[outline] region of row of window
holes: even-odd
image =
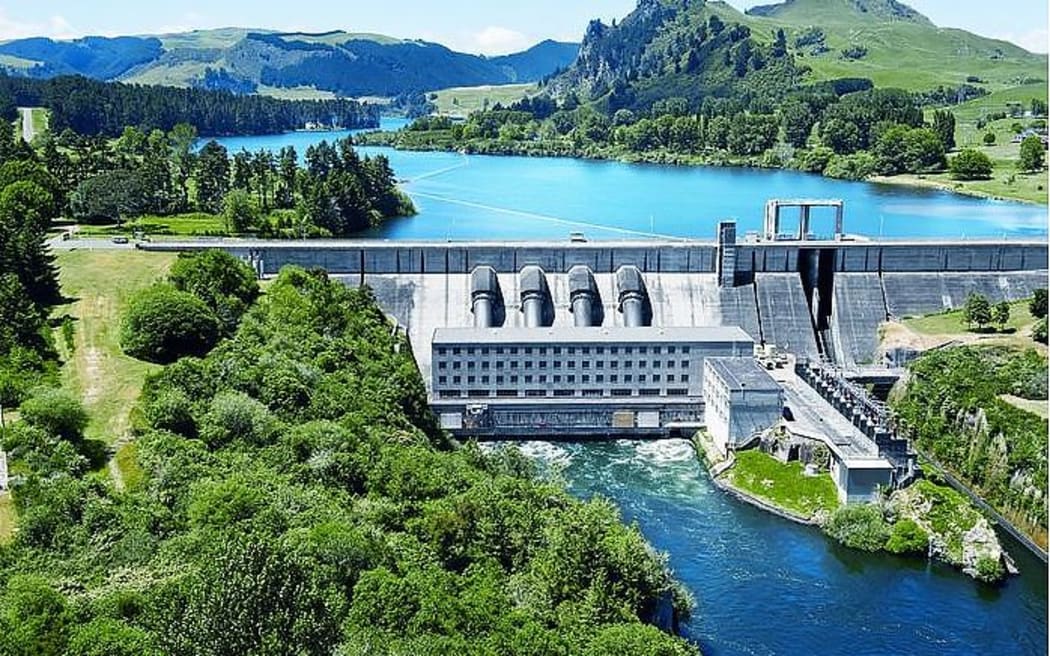
[[[574,374],[564,375],[557,374],[550,376],[542,374],[536,376],[530,375],[519,376],[515,375],[506,376],[502,375],[493,376],[485,375],[478,376],[470,375],[465,377],[465,383],[470,384],[480,383],[485,384],[495,383],[497,385],[508,383],[515,384],[521,382],[528,384],[537,383],[542,384],[550,382],[555,383],[588,383],[592,382],[599,383],[631,383],[636,382],[641,383],[650,382],[689,383],[689,374],[680,375],[670,374],[664,376],[660,374],[647,375],[643,374],[636,375],[628,374],[621,376],[617,374],[606,375],[602,374],[591,375],[585,374],[578,376]],[[451,376],[451,384],[456,385],[464,383],[464,377],[459,375]],[[442,385],[449,384],[450,377],[446,375],[439,375],[437,384]]]
[[[578,361],[572,360],[565,361],[557,360],[549,362],[545,360],[520,362],[515,360],[507,362],[501,361],[494,362],[494,368],[498,370],[507,369],[546,369],[550,368],[555,369],[575,369]],[[635,360],[618,361],[612,360],[607,362],[603,360],[594,361],[582,360],[578,365],[583,369],[596,369],[617,369],[621,367],[625,369],[635,368]],[[451,362],[437,361],[437,368],[442,370],[450,368],[454,370],[465,369],[471,370],[475,369],[488,370],[493,368],[493,363],[486,361],[477,362],[470,360],[465,362],[455,361]],[[666,365],[666,369],[673,369],[677,367],[688,368],[690,364],[689,360],[676,361],[672,360],[661,361],[657,360],[650,362],[646,360],[637,360],[637,368],[646,369],[651,364],[652,369],[661,369]]]
[[[520,353],[526,355],[536,354],[541,355],[553,354],[560,355],[564,353],[568,355],[580,354],[584,355],[595,354],[610,354],[615,355],[621,353],[629,355],[636,353],[643,355],[650,353],[654,355],[679,353],[687,354],[691,351],[689,346],[657,346],[554,346],[550,347],[542,346],[493,346],[457,346],[453,347],[439,346],[435,347],[435,354],[440,355],[459,355],[463,354],[472,355],[516,355]]]
[[[585,388],[583,389],[539,389],[522,391],[509,389],[499,389],[494,391],[486,389],[471,389],[464,392],[460,390],[442,390],[438,393],[439,398],[447,399],[452,398],[489,398],[493,396],[500,398],[544,398],[548,397],[563,398],[582,397],[587,398],[640,396],[641,397],[657,397],[661,395],[661,390],[654,388],[630,389],[601,389]],[[670,388],[663,392],[665,396],[674,397],[683,397],[688,396],[688,390],[684,388]]]

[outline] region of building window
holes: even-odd
[[[638,363],[638,367],[642,369],[646,368],[647,364],[647,361],[643,360],[639,360]]]
[[[646,375],[641,373],[638,377],[638,383],[642,383],[646,382]]]
[[[680,376],[680,382],[686,383],[689,382],[689,376],[684,374]]]
[[[631,355],[632,353],[632,347],[628,347],[630,346],[624,348],[624,353],[628,355]]]
[[[548,363],[546,360],[542,360],[538,362],[538,367],[541,369],[545,369],[548,367]]]
[[[540,347],[538,351],[539,355],[546,355],[547,353],[547,348],[545,347]]]
[[[471,360],[467,362],[467,368],[469,369],[473,369],[477,366],[476,365],[475,361]]]
[[[519,376],[515,375],[511,375],[513,376],[510,376],[510,382],[511,384],[515,384],[519,382]]]
[[[618,383],[618,375],[614,374],[610,376],[610,383]]]
[[[440,398],[457,398],[461,396],[460,391],[456,390],[441,390],[439,394]]]
[[[567,368],[575,368],[576,364],[577,363],[573,360],[569,360],[567,363]]]
[[[615,346],[611,347],[609,352],[614,355],[618,354],[619,349]]]
[[[540,375],[538,378],[538,382],[542,384],[547,382],[547,376],[545,375]]]
[[[598,360],[595,364],[596,368],[600,369],[604,369],[605,362],[602,360]]]
[[[553,365],[554,369],[560,369],[563,363],[559,360],[554,360]]]
[[[595,382],[598,383],[603,383],[604,381],[604,375],[599,374],[595,376]]]
[[[481,382],[484,384],[489,384],[490,382],[490,377],[487,375],[485,375],[481,377]]]
[[[681,353],[686,354],[690,353],[690,347],[688,346],[683,346],[681,349]]]
[[[455,347],[452,349],[452,353],[455,355],[459,355],[461,352],[461,348],[457,347]]]
[[[517,361],[511,361],[510,364],[510,368],[513,369],[518,369],[519,367],[519,362]]]
[[[525,361],[524,364],[524,368],[527,369],[532,369],[533,362],[531,361]]]
[[[447,382],[447,376],[440,376],[439,379],[439,384],[446,384]]]
[[[476,390],[468,390],[468,397],[488,397],[490,393],[486,390],[480,390],[474,389]]]
[[[675,347],[673,346],[668,346],[667,349],[667,353],[670,354],[674,354],[675,352]]]
[[[610,361],[610,368],[615,369],[619,368],[619,361],[613,360],[614,361]]]
[[[575,353],[575,347],[568,347],[567,350],[567,354],[570,355],[574,355]]]
[[[625,369],[629,369],[633,367],[633,360],[627,360],[625,361],[624,362],[624,367]]]
[[[457,376],[459,375],[453,377],[453,384],[460,384],[462,379],[461,380],[461,376]]]
[[[599,397],[603,396],[603,390],[599,389],[584,389],[581,394],[585,397]]]
[[[505,376],[500,375],[496,377],[496,383],[499,384],[503,384],[505,380]]]
[[[639,347],[638,352],[638,353],[642,355],[647,354],[647,347]]]
[[[504,348],[502,347],[497,347],[496,350],[496,354],[499,355],[503,355],[504,353]]]
[[[595,348],[595,353],[600,355],[604,354],[605,350],[604,347],[599,346]]]
[[[652,382],[657,383],[661,381],[661,376],[658,374],[654,374],[652,377]]]
[[[611,390],[612,396],[619,397],[628,397],[632,395],[632,390],[628,389],[624,389],[620,388],[621,389],[615,389]]]
[[[569,397],[574,396],[574,390],[570,389],[554,389],[554,397]]]
[[[554,347],[553,350],[553,354],[556,355],[560,355],[562,350],[561,347]]]
[[[682,360],[680,364],[681,367],[684,368],[688,368],[689,366],[689,361],[687,360]]]
[[[443,370],[447,369],[447,363],[443,361],[438,363],[438,369]]]
[[[511,347],[509,350],[510,354],[513,355],[517,355],[518,353],[518,348],[516,347]]]
[[[524,382],[527,384],[531,384],[533,381],[533,376],[531,375],[525,375],[524,378]]]
[[[446,354],[446,348],[444,347],[438,347],[436,350],[437,355],[442,355],[442,356]]]
[[[586,360],[585,360],[581,362],[581,365],[583,369],[589,369],[590,367],[590,361]]]
[[[627,374],[623,376],[624,380],[624,383],[630,383],[634,380],[631,374]]]
[[[547,389],[532,389],[530,390],[526,390],[525,395],[527,397],[543,397],[547,395]]]
[[[589,383],[590,381],[590,376],[588,375],[582,375],[581,378],[581,382],[584,383]]]
[[[668,360],[666,364],[668,368],[674,368],[675,364],[675,361],[673,360]]]
[[[669,383],[675,382],[675,375],[669,373],[666,377],[666,381]]]
[[[515,390],[502,389],[496,391],[496,397],[517,397],[518,395],[517,391]]]
[[[661,367],[661,361],[657,360],[656,360],[654,361],[653,362],[653,368],[658,369]]]
[[[487,347],[482,347],[480,350],[481,355],[489,355],[490,349]]]
[[[668,397],[669,396],[687,396],[687,389],[675,388],[673,389],[668,389],[666,393]]]
[[[649,397],[659,396],[659,390],[650,388],[639,389],[639,395]]]
[[[458,370],[462,368],[462,363],[457,361],[452,363],[452,367],[454,370]]]
[[[524,354],[526,355],[530,355],[534,352],[533,351],[532,347],[525,347],[524,350]]]
[[[587,355],[590,354],[590,348],[588,347],[582,347],[582,351],[581,351],[583,355]]]
[[[566,382],[571,383],[575,383],[575,375],[568,375],[566,378]]]
[[[553,378],[553,382],[556,383],[560,383],[561,381],[561,375],[554,375]]]
[[[475,383],[476,381],[476,377],[472,375],[469,375],[467,379],[468,384]]]
[[[497,361],[496,364],[496,369],[501,371],[504,367],[504,362],[502,361]]]

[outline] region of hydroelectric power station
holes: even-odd
[[[446,429],[459,436],[495,439],[587,437],[649,437],[690,432],[705,426],[723,452],[749,444],[785,416],[796,437],[823,442],[830,452],[832,473],[843,500],[869,499],[878,485],[894,484],[911,476],[915,459],[878,406],[852,379],[878,380],[892,375],[878,353],[878,327],[887,320],[960,308],[971,293],[980,292],[993,302],[1022,300],[1047,284],[1048,257],[1046,241],[987,240],[875,241],[843,233],[841,200],[773,200],[767,204],[763,234],[738,238],[735,222],[720,223],[715,241],[586,241],[580,238],[546,242],[391,242],[378,240],[170,242],[140,245],[151,250],[195,250],[219,247],[245,259],[264,277],[287,265],[323,268],[349,285],[368,285],[385,311],[407,332],[433,407]],[[810,212],[815,206],[835,209],[834,233],[819,239],[811,233]],[[789,354],[795,364],[772,372],[755,358],[774,351]],[[799,221],[794,230],[783,230],[781,208],[799,207]]]

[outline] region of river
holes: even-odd
[[[1047,207],[975,198],[937,190],[862,182],[841,181],[793,171],[723,167],[686,167],[572,159],[483,156],[436,152],[412,152],[381,148],[361,148],[365,154],[385,154],[420,212],[417,216],[389,221],[370,235],[390,239],[563,239],[576,230],[591,239],[668,237],[714,239],[718,221],[736,219],[739,233],[761,230],[765,200],[772,198],[842,198],[845,202],[845,231],[872,237],[903,238],[955,237],[960,238],[997,237],[1021,238],[1047,235]],[[347,132],[302,132],[279,135],[219,139],[231,152],[293,145],[301,157],[311,143],[343,137]],[[830,234],[833,216],[830,211],[814,210],[816,231]],[[392,130],[404,124],[403,119],[384,119],[383,128]]]
[[[947,566],[912,558],[854,552],[832,543],[817,530],[795,525],[727,498],[710,483],[687,442],[562,444],[528,443],[526,453],[559,470],[574,493],[585,498],[599,493],[617,502],[627,520],[636,522],[655,548],[668,553],[670,566],[698,600],[696,614],[683,628],[687,636],[701,645],[706,656],[761,656],[777,654],[866,655],[1047,655],[1047,568],[1018,545],[1007,543],[1023,573],[998,588],[977,583]],[[883,237],[1030,237],[1047,235],[1047,207],[977,199],[939,191],[833,180],[795,172],[702,167],[688,168],[565,159],[469,156],[446,153],[417,153],[368,148],[367,153],[385,153],[421,212],[415,217],[388,222],[372,236],[391,239],[565,238],[570,231],[582,231],[589,239],[664,236],[712,239],[719,219],[736,218],[741,232],[760,229],[764,202],[771,197],[843,198],[846,203],[846,231]],[[301,156],[312,142],[341,137],[346,133],[295,133],[220,140],[232,151],[294,145]],[[824,215],[820,228],[826,230],[831,218]],[[387,119],[385,129],[401,125]]]

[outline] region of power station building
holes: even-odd
[[[432,401],[446,429],[484,435],[486,427],[540,435],[637,433],[636,429],[648,430],[656,434],[675,427],[698,426],[702,420],[705,362],[711,358],[752,358],[755,342],[738,327],[665,327],[635,326],[587,327],[561,326],[557,327],[447,328],[435,330],[431,346],[431,377]]]
[[[779,383],[752,357],[716,357],[705,360],[703,395],[707,430],[723,456],[750,443],[763,431],[774,425],[781,419],[784,406],[784,393]]]

